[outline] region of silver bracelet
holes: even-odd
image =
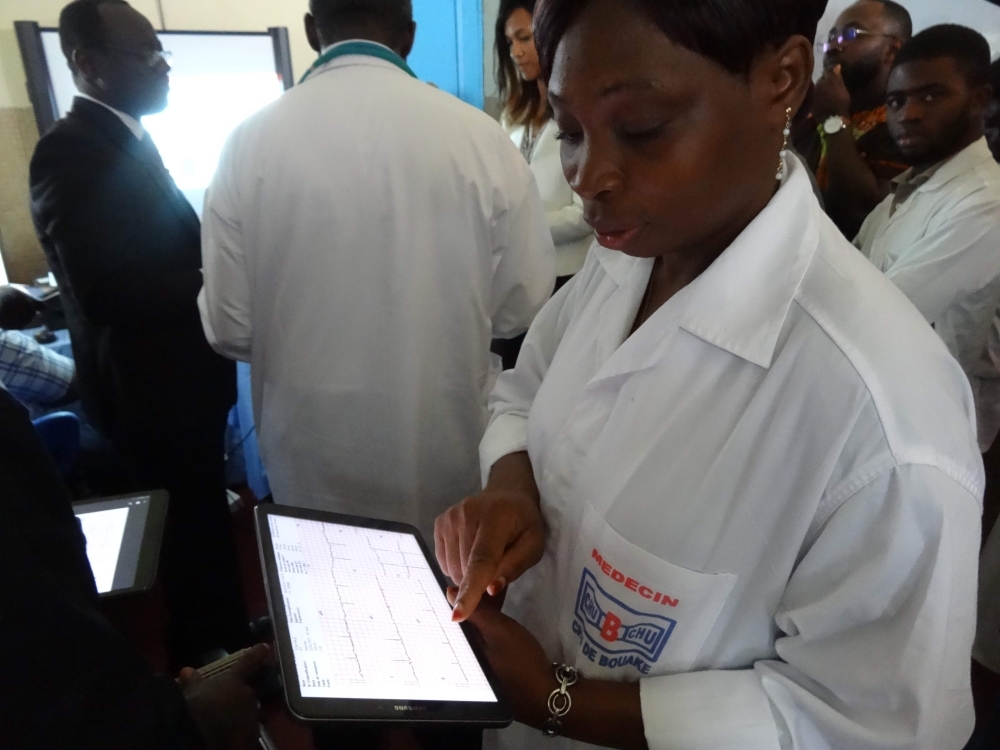
[[[572,706],[572,700],[567,689],[579,681],[579,671],[573,667],[553,663],[555,674],[559,687],[552,691],[548,697],[547,704],[550,715],[542,726],[542,731],[545,736],[554,737],[561,735],[562,731],[562,719],[570,710]]]

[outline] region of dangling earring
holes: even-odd
[[[779,157],[779,162],[776,175],[776,179],[780,181],[782,178],[784,170],[784,162],[781,153],[787,150],[789,144],[789,140],[791,132],[792,108],[788,107],[786,110],[786,124],[783,133],[783,143]]]

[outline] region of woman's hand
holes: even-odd
[[[504,456],[494,465],[487,488],[479,495],[468,498],[439,516],[435,524],[435,548],[437,559],[443,571],[458,585],[453,617],[457,621],[465,620],[474,612],[485,592],[495,596],[541,559],[544,548],[545,530],[530,462],[525,452]]]
[[[549,717],[547,704],[549,696],[558,686],[551,661],[536,638],[519,623],[501,612],[500,597],[485,597],[468,619],[478,630],[483,651],[499,681],[504,695],[511,704],[518,722],[540,729]],[[568,737],[596,745],[627,750],[647,750],[638,682],[612,682],[582,678],[569,690],[572,700],[571,710],[562,718],[563,734]],[[448,591],[449,601],[454,603],[458,590],[452,586]]]
[[[516,720],[538,729],[548,717],[547,700],[550,692],[558,687],[551,662],[535,637],[516,621],[502,613],[500,597],[485,596],[468,620],[478,629],[483,652],[500,682],[504,695],[513,706]],[[448,591],[449,600],[454,604],[459,589],[451,586]]]

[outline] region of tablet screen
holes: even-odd
[[[73,507],[74,511],[81,524],[86,541],[86,551],[99,593],[105,593],[119,589],[126,589],[134,586],[150,502],[148,495],[88,503]]]
[[[268,522],[301,695],[305,698],[375,699],[496,703],[497,699],[459,624],[451,622],[451,609],[415,537],[411,534],[274,515],[269,515]]]

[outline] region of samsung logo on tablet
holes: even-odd
[[[424,711],[428,710],[426,706],[397,705],[393,708],[398,711]]]

